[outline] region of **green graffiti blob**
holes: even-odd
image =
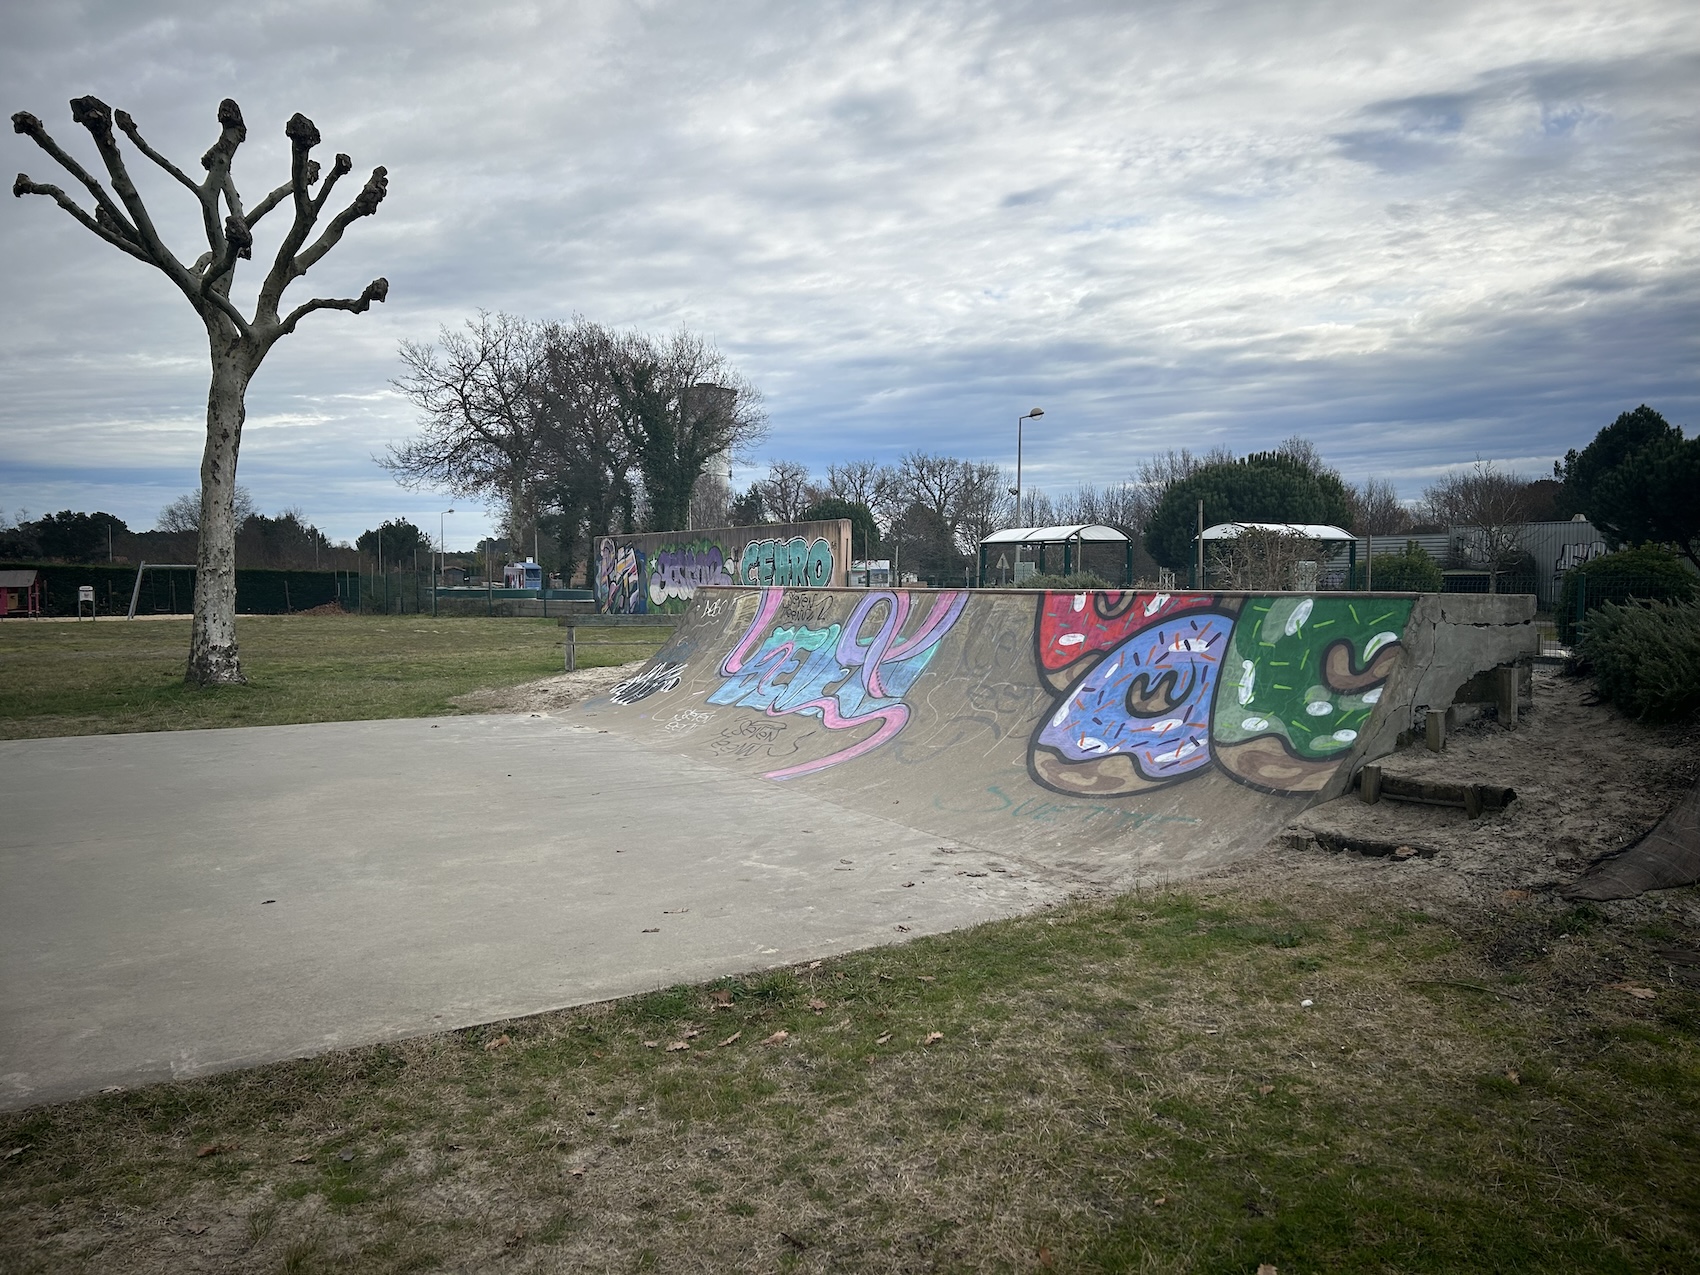
[[[1412,608],[1412,600],[1340,599],[1299,596],[1247,598],[1222,667],[1212,718],[1212,737],[1218,746],[1230,747],[1258,739],[1279,739],[1293,757],[1309,762],[1326,761],[1350,749],[1378,702]]]

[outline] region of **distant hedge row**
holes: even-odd
[[[344,572],[261,569],[237,570],[237,612],[251,614],[281,614],[306,610],[337,601],[354,610],[358,603],[359,575]],[[93,585],[98,614],[127,614],[138,568],[124,565],[13,563],[0,563],[0,570],[38,569],[45,586],[44,610],[47,615],[75,616],[79,586]],[[193,609],[194,570],[165,571],[150,569],[143,576],[137,614],[188,613]]]

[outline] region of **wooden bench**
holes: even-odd
[[[566,631],[564,666],[567,672],[576,671],[577,647],[577,633],[580,628],[602,631],[611,630],[618,632],[623,630],[633,635],[624,642],[601,640],[600,645],[652,647],[658,631],[670,632],[677,629],[682,614],[638,614],[634,615],[586,613],[570,615],[559,621]]]

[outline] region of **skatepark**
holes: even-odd
[[[604,697],[558,716],[475,716],[0,742],[6,825],[0,1102],[9,1108],[481,1023],[887,943],[1031,910],[1083,890],[1120,890],[1187,879],[1256,851],[1305,807],[1345,792],[1361,765],[1421,736],[1423,720],[1486,671],[1518,663],[1535,645],[1530,598],[1481,596],[884,591],[704,588],[655,659]]]

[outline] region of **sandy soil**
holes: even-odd
[[[641,669],[646,661],[637,661],[601,668],[583,669],[509,687],[482,689],[457,697],[450,702],[467,713],[543,714],[564,709],[584,700],[606,692],[619,682],[632,676]]]
[[[1389,892],[1412,905],[1463,912],[1535,900],[1568,907],[1556,890],[1581,876],[1594,861],[1622,850],[1652,827],[1700,775],[1700,726],[1657,728],[1643,727],[1593,699],[1591,682],[1543,665],[1534,673],[1533,706],[1524,708],[1516,731],[1483,720],[1453,733],[1438,755],[1418,745],[1383,759],[1383,774],[1442,781],[1472,781],[1510,786],[1517,797],[1506,809],[1469,820],[1463,810],[1385,800],[1368,806],[1354,794],[1307,810],[1262,853],[1230,870],[1229,875],[1290,879],[1292,883]],[[1677,924],[1700,927],[1700,889],[1662,891],[1600,906],[1623,919],[1662,917]],[[1417,853],[1401,859],[1325,850],[1314,839],[1318,831],[1410,846]]]

